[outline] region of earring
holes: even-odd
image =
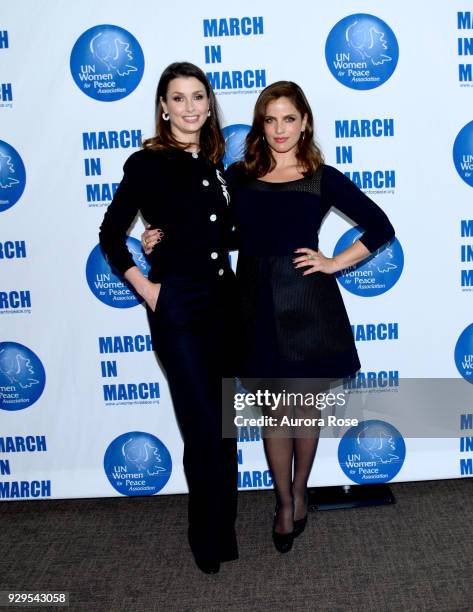
[[[209,108],[207,116],[210,117],[211,116],[211,112]]]
[[[163,112],[162,115],[163,120],[168,121],[169,119],[169,113],[165,112]]]
[[[301,133],[301,141],[304,141],[305,135],[305,130],[302,130]]]

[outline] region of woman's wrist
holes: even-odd
[[[336,273],[342,270],[347,267],[349,267],[342,261],[339,260],[341,259],[337,256],[333,256],[331,259],[332,269],[332,273]]]
[[[145,277],[145,281],[138,292],[140,296],[144,299],[146,299],[154,295],[156,284],[153,283],[146,278]]]
[[[364,260],[370,255],[370,251],[358,240],[352,245],[332,258],[334,266],[334,273],[339,272],[353,266],[355,266]]]
[[[127,270],[124,274],[125,279],[131,284],[136,292],[144,299],[152,287],[152,283],[142,273],[137,266],[133,266]]]

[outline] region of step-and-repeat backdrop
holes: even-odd
[[[123,0],[17,2],[1,7],[0,36],[0,499],[55,498],[163,494],[187,490],[181,464],[182,444],[164,377],[153,354],[144,307],[109,268],[98,246],[98,226],[122,176],[123,162],[153,132],[155,87],[161,71],[174,60],[191,60],[207,72],[223,111],[228,163],[239,157],[258,91],[275,80],[290,79],[303,86],[314,111],[318,138],[329,163],[337,167],[386,210],[396,229],[396,240],[368,262],[338,278],[362,361],[362,372],[347,384],[353,388],[395,395],[404,379],[453,380],[460,394],[473,390],[473,16],[469,1],[420,0],[409,4],[376,1],[334,0],[329,3],[239,2],[223,4],[213,0],[177,5],[144,0],[132,6]],[[409,409],[426,427],[409,432],[409,413],[400,419],[395,411],[360,422],[354,435],[322,438],[310,482],[314,486],[460,477],[473,475],[473,401],[445,401],[441,425],[432,435],[422,435],[433,425],[428,402],[421,399]],[[240,488],[271,487],[258,427],[242,427],[239,432]],[[359,233],[348,220],[333,212],[321,229],[321,248],[327,255],[346,247]],[[139,217],[130,230],[129,247],[139,268],[149,269],[138,242],[143,225]]]

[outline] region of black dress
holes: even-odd
[[[228,261],[228,194],[221,168],[198,155],[179,150],[157,152],[145,149],[132,154],[124,166],[124,176],[100,227],[100,244],[110,263],[121,275],[135,264],[125,244],[128,230],[139,211],[151,226],[163,229],[164,237],[151,254],[149,280],[162,283],[155,311],[147,309],[154,349],[166,373],[175,411],[184,442],[184,465],[189,491],[189,543],[198,562],[217,562],[237,558],[238,552],[234,528],[237,500],[237,459],[235,439],[222,439],[222,376],[231,373],[234,323],[233,312],[236,280]]]
[[[335,276],[319,272],[302,277],[303,269],[295,269],[292,260],[296,257],[295,250],[304,246],[318,251],[318,233],[324,218],[332,205],[366,230],[360,240],[372,253],[394,237],[394,230],[383,211],[338,170],[322,164],[313,176],[285,183],[270,183],[259,180],[246,181],[239,165],[235,164],[227,170],[227,178],[232,188],[232,210],[239,233],[239,253],[237,271],[243,326],[241,338],[244,360],[241,369],[241,377],[258,379],[291,378],[339,378],[351,375],[361,368],[347,314]]]

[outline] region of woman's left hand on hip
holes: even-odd
[[[298,256],[293,261],[295,268],[307,268],[303,273],[303,276],[318,272],[322,272],[327,274],[331,274],[338,271],[334,259],[325,257],[321,251],[316,251],[309,248],[299,248],[294,251]]]

